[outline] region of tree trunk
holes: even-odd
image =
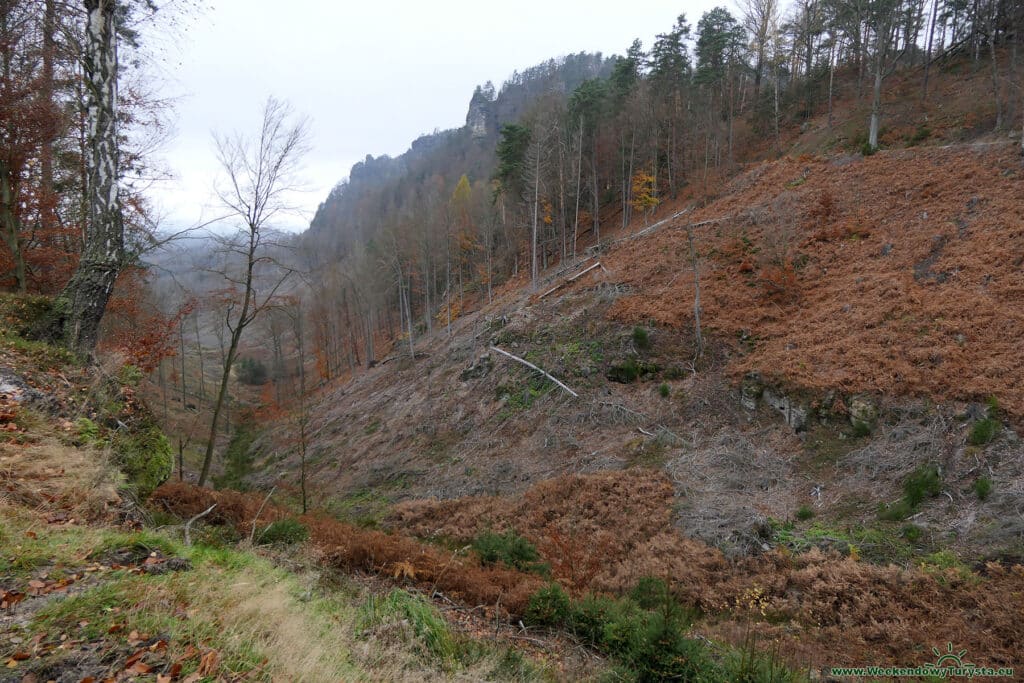
[[[995,130],[998,131],[1002,129],[1003,123],[1003,112],[1001,90],[1000,86],[995,42],[996,40],[995,7],[990,5],[987,20],[988,38],[990,54],[992,84],[996,110],[996,115]]]
[[[215,404],[201,472],[198,484],[201,487],[205,485],[210,469],[216,442],[216,434],[221,413],[225,406],[232,367],[236,359],[241,336],[247,324],[251,321],[249,317],[253,294],[253,277],[257,239],[256,227],[250,225],[250,230],[245,281],[245,289],[241,311],[233,327],[230,323],[230,318],[226,321],[231,332],[230,342],[224,358],[221,381]]]
[[[881,96],[882,90],[885,46],[881,45],[883,39],[880,33],[876,38],[879,44],[876,51],[874,81],[872,96],[872,103],[870,119],[868,144],[870,151],[878,150],[878,145],[881,111]]]
[[[56,0],[45,0],[43,27],[43,43],[41,85],[39,93],[41,102],[45,111],[52,112],[54,108],[54,61],[56,50],[55,36],[57,29]],[[54,183],[54,135],[50,134],[43,143],[40,152],[40,179],[41,183],[40,214],[42,227],[47,231],[57,227],[56,202]]]
[[[541,152],[539,148],[536,152],[534,170],[534,186],[531,247],[531,288],[536,289],[538,273],[538,262],[537,258],[538,238],[539,189],[540,179],[540,168]]]
[[[702,335],[701,318],[700,286],[698,263],[692,235],[692,229],[688,229],[687,232],[692,269],[694,278],[694,308],[695,340],[698,358],[702,357],[704,350],[704,344]]]
[[[27,290],[26,273],[26,267],[24,258],[23,241],[16,196],[17,177],[0,158],[0,232],[6,245],[10,251],[15,268],[15,273],[18,291],[23,293]]]
[[[197,355],[199,364],[200,402],[205,401],[206,396],[205,391],[205,371],[203,353],[200,334],[198,312],[193,315],[195,330]]]
[[[114,20],[115,4],[114,0],[85,0],[87,15],[84,61],[89,123],[88,138],[88,215],[85,233],[85,243],[78,267],[57,301],[63,315],[63,337],[68,347],[80,355],[91,355],[96,344],[100,322],[124,260],[123,223],[119,193],[119,158],[117,128],[117,50]]]

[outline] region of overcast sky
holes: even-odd
[[[581,51],[623,54],[635,37],[649,49],[655,35],[670,30],[680,12],[695,26],[701,14],[718,3],[709,0],[629,2],[528,0],[505,3],[451,1],[371,0],[357,3],[332,0],[208,0],[208,10],[186,22],[176,43],[164,49],[166,89],[179,96],[174,123],[176,134],[162,154],[176,178],[153,189],[152,195],[170,226],[180,227],[211,218],[219,213],[210,191],[217,173],[210,132],[252,131],[257,129],[261,104],[272,94],[310,118],[312,150],[304,160],[307,191],[297,198],[304,215],[290,219],[289,230],[303,230],[332,187],[346,177],[351,166],[368,155],[399,155],[418,135],[464,125],[467,106],[475,86],[491,79],[497,88],[512,73],[550,58]]]

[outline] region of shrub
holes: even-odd
[[[932,134],[931,130],[927,125],[921,124],[916,130],[908,139],[908,146],[914,146],[928,139]]]
[[[905,498],[891,504],[882,504],[879,510],[879,518],[883,520],[892,521],[898,521],[908,518],[914,511],[914,507],[909,504]]]
[[[573,604],[570,616],[570,625],[579,637],[592,644],[597,644],[601,642],[604,626],[616,605],[616,601],[610,597],[595,595],[588,595]]]
[[[941,491],[941,478],[937,466],[933,465],[925,465],[918,468],[908,476],[903,485],[905,498],[911,507],[917,507],[927,497],[937,496]]]
[[[994,439],[1001,429],[1001,423],[995,418],[990,417],[976,421],[972,426],[968,439],[968,444],[976,446],[981,446],[989,443]]]
[[[526,620],[533,624],[545,626],[558,626],[568,622],[570,615],[570,598],[558,584],[552,583],[541,588],[530,597],[525,616]]]
[[[173,452],[170,444],[160,428],[154,424],[146,424],[133,431],[121,431],[116,433],[112,440],[112,445],[116,464],[125,475],[128,482],[136,491],[141,498],[145,498],[170,477],[173,470]]]
[[[541,573],[546,573],[547,566],[539,562],[540,556],[536,548],[530,541],[510,530],[504,534],[499,534],[489,530],[483,532],[473,540],[472,546],[484,565],[492,565],[502,561],[506,566],[516,569]]]
[[[78,440],[85,445],[94,445],[99,444],[102,440],[100,427],[93,421],[87,417],[82,417],[75,421],[75,429]]]
[[[273,544],[292,545],[308,539],[309,532],[307,528],[297,520],[290,518],[286,518],[270,523],[257,538],[257,543],[264,544]]]
[[[903,482],[904,496],[900,501],[891,505],[882,505],[879,511],[879,517],[884,520],[897,521],[904,519],[911,515],[925,498],[937,496],[941,491],[941,478],[937,466],[933,464],[919,466]]]
[[[251,471],[253,459],[251,451],[257,435],[255,430],[250,423],[242,422],[234,431],[224,455],[224,471],[222,475],[213,478],[213,483],[217,489],[231,489],[243,491],[248,488],[245,479]]]
[[[266,367],[262,362],[256,359],[247,357],[239,360],[237,367],[237,373],[239,381],[248,385],[263,385],[267,380],[268,375]]]
[[[631,591],[630,596],[642,609],[649,610],[659,609],[672,600],[671,594],[668,586],[664,580],[654,577],[642,577]]]
[[[652,363],[640,362],[633,358],[631,358],[619,364],[611,366],[606,376],[611,381],[622,383],[631,383],[644,375],[650,374],[658,371],[658,366]]]
[[[632,333],[632,338],[635,345],[639,350],[648,350],[651,346],[651,341],[649,333],[646,329],[640,326],[635,326]]]
[[[852,424],[851,433],[854,438],[862,438],[871,435],[872,431],[872,427],[870,423],[861,421],[857,421]]]
[[[131,364],[127,364],[122,366],[118,374],[118,381],[122,384],[129,387],[137,387],[145,377],[144,373],[138,366]]]
[[[662,383],[659,387],[659,393],[662,398],[669,398],[671,391],[669,385],[666,383]]]
[[[901,534],[908,542],[914,543],[921,539],[923,532],[922,528],[913,524],[909,524],[902,527]]]
[[[988,477],[982,476],[975,480],[972,488],[980,501],[986,500],[991,494],[993,483]]]
[[[18,294],[0,294],[0,323],[21,337],[32,338],[39,334],[53,313],[53,299],[46,296]]]
[[[815,516],[815,512],[812,507],[805,504],[800,506],[797,511],[796,514],[797,519],[801,521],[807,521]]]

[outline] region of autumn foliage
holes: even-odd
[[[886,151],[864,158],[857,156],[780,161],[754,165],[723,188],[720,198],[679,221],[712,223],[696,229],[694,239],[702,258],[702,323],[728,340],[750,330],[759,338],[751,352],[733,356],[730,368],[736,375],[755,370],[774,380],[812,390],[931,396],[942,400],[983,400],[993,395],[1011,415],[1024,416],[1024,366],[1020,362],[1020,340],[1024,335],[1024,272],[1021,268],[1020,227],[1024,222],[1019,150],[1010,144]],[[681,232],[670,228],[624,244],[606,257],[604,265],[637,292],[617,299],[609,315],[629,325],[648,320],[685,330],[692,327],[693,285],[665,263],[679,253]]]
[[[415,584],[443,591],[470,604],[479,604],[495,608],[506,614],[520,615],[524,613],[529,598],[544,582],[539,576],[500,567],[483,567],[476,558],[457,552],[448,552],[405,536],[364,529],[316,515],[307,515],[300,519],[310,531],[310,538],[325,563],[349,571],[362,571],[410,581]],[[287,511],[272,504],[262,507],[262,496],[231,491],[213,491],[182,483],[169,483],[158,489],[151,498],[152,503],[184,518],[193,516],[216,504],[207,518],[210,523],[228,525],[247,535],[251,533],[254,523],[259,527],[288,516]]]

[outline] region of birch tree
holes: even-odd
[[[56,303],[63,316],[62,333],[68,347],[79,354],[91,354],[96,344],[98,328],[118,275],[124,264],[124,226],[119,187],[119,170],[117,81],[118,69],[116,17],[118,9],[116,0],[85,0],[86,18],[83,64],[85,80],[88,127],[87,132],[88,151],[86,159],[88,215],[84,233],[84,245],[78,267]]]

